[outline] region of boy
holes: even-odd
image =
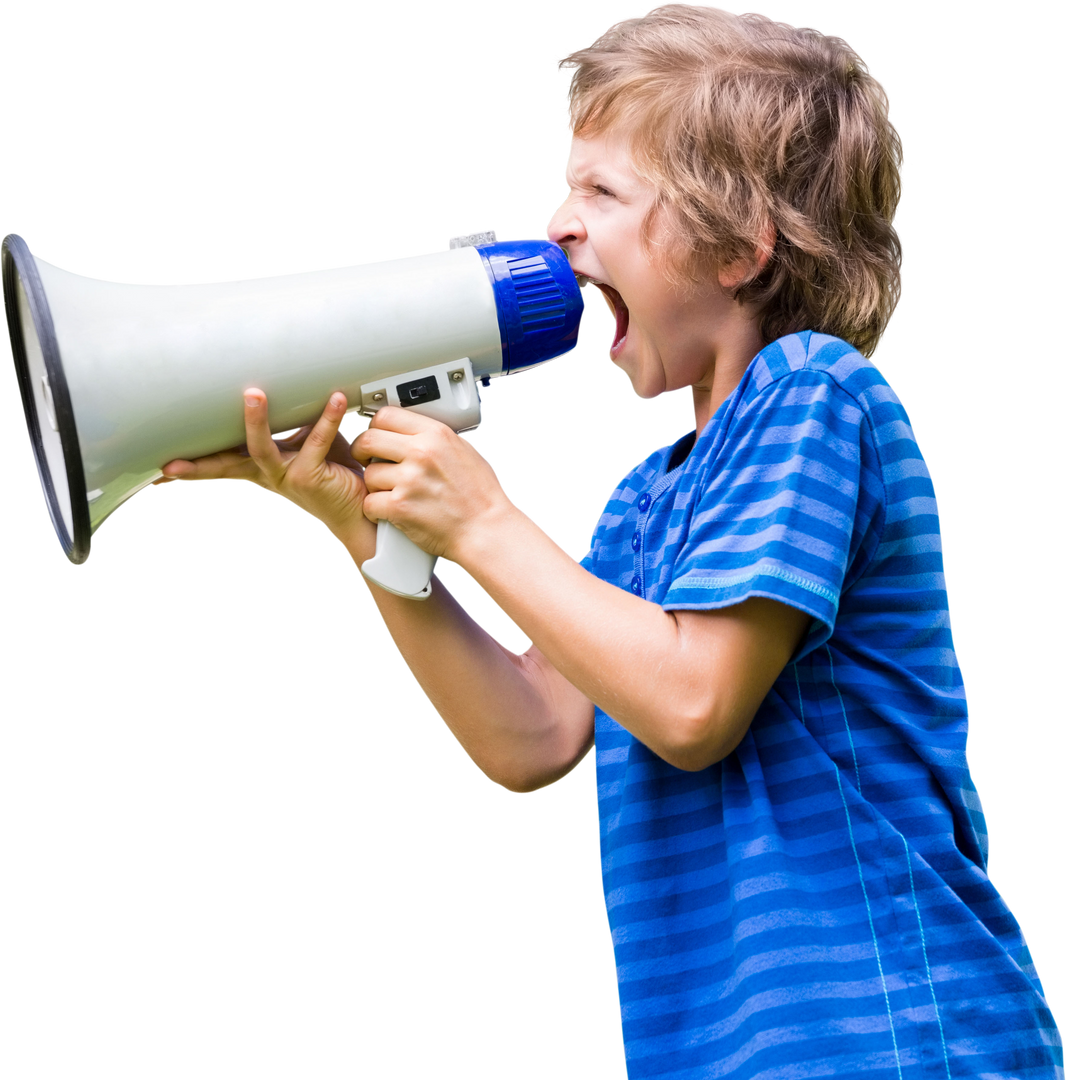
[[[561,777],[596,743],[605,893],[615,944],[630,1076],[1062,1076],[1061,1044],[1019,929],[985,875],[983,821],[965,762],[966,709],[949,630],[933,490],[901,405],[868,361],[898,297],[899,245],[891,224],[898,196],[899,145],[881,89],[844,42],[751,17],[673,5],[618,26],[573,57],[571,193],[548,227],[578,272],[601,289],[617,316],[611,355],[643,397],[691,386],[696,430],[637,466],[613,494],[582,566],[575,564],[509,502],[488,465],[465,441],[427,418],[385,408],[349,449],[336,434],[347,403],[336,393],[315,428],[288,444],[271,441],[264,394],[246,393],[247,457],[235,452],[166,466],[167,477],[242,476],[284,494],[324,521],[360,563],[374,551],[373,521],[392,520],[425,549],[464,565],[534,643],[525,656],[510,655],[473,623],[439,584],[422,604],[371,589],[398,647],[445,720],[483,771],[512,790],[531,790]]]

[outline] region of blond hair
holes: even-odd
[[[768,342],[790,332],[811,329],[843,337],[866,355],[871,355],[899,298],[901,249],[892,221],[899,197],[900,140],[888,117],[887,95],[853,50],[842,40],[752,15],[737,16],[715,9],[672,4],[612,27],[590,47],[571,54],[559,65],[575,67],[570,93],[573,134],[590,138],[614,129],[627,135],[636,168],[657,190],[657,202],[644,226],[644,242],[678,283],[693,281],[742,259],[752,262],[775,233],[770,261],[742,282],[733,295],[757,309],[762,337]]]

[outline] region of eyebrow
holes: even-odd
[[[625,186],[624,181],[620,177],[616,179],[609,172],[605,173],[600,164],[593,164],[582,169],[568,167],[567,171],[574,180],[585,186],[602,186],[613,190]]]

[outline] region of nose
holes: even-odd
[[[547,229],[548,238],[553,242],[565,247],[569,244],[577,243],[586,239],[587,235],[583,224],[574,204],[574,199],[572,194],[561,205],[549,221]]]

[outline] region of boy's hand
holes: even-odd
[[[362,511],[370,521],[385,519],[397,526],[424,551],[462,563],[463,542],[474,531],[482,532],[503,521],[513,508],[503,492],[491,467],[464,439],[438,421],[398,407],[384,407],[375,414],[368,429],[352,443],[352,454],[365,468],[366,496]]]
[[[163,466],[163,480],[192,480],[222,478],[247,479],[280,494],[323,521],[360,561],[374,551],[374,531],[362,514],[361,507],[366,491],[359,463],[352,457],[347,443],[338,433],[347,405],[344,393],[334,392],[317,422],[284,440],[274,440],[270,433],[266,395],[259,389],[250,389],[244,394],[247,447],[224,451],[191,461],[175,460]]]

